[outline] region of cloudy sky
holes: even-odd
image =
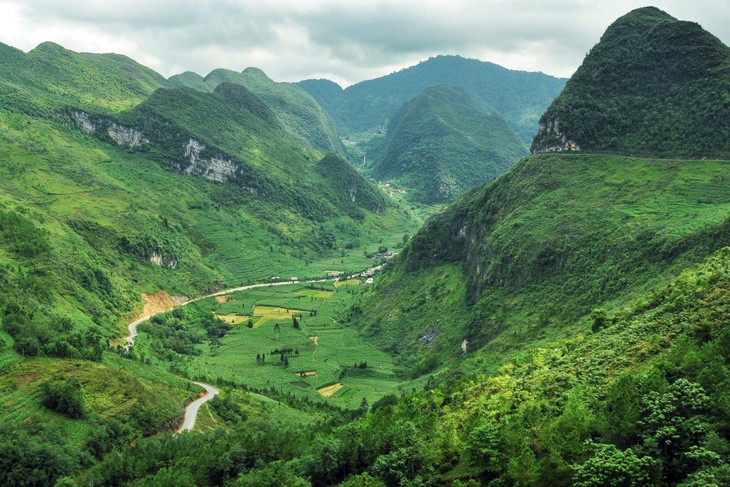
[[[631,9],[652,4],[680,19],[695,21],[730,45],[730,0],[592,0],[118,0],[114,2],[67,0],[0,1],[0,41],[26,51],[47,39],[75,51],[123,53],[167,76],[189,70],[205,75],[217,66],[239,71],[249,66],[259,67],[276,81],[296,81],[309,78],[329,78],[345,86],[358,81],[385,75],[438,54],[454,54],[494,62],[509,68],[543,72],[557,76],[569,77],[611,22]]]

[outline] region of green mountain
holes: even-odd
[[[348,132],[360,132],[374,127],[385,126],[402,105],[430,87],[438,85],[447,85],[463,88],[478,107],[487,112],[494,112],[502,116],[516,133],[527,143],[531,140],[538,128],[538,119],[545,109],[564,86],[565,80],[543,74],[509,70],[491,63],[454,56],[437,56],[417,65],[383,77],[358,83],[343,90],[329,80],[309,80],[300,82],[300,86],[309,92],[331,115],[340,130]]]
[[[264,72],[256,68],[247,68],[241,73],[223,69],[216,69],[203,78],[195,73],[187,72],[170,77],[168,81],[177,86],[181,86],[204,92],[213,92],[219,84],[226,82],[239,84],[244,86],[263,99],[272,109],[282,124],[289,132],[319,151],[344,154],[344,149],[333,123],[329,116],[308,93],[293,83],[276,83],[266,76]]]
[[[680,21],[653,6],[635,10],[620,18],[611,25],[557,98],[540,120],[540,130],[533,143],[532,150],[536,152],[563,150],[605,151],[639,154],[685,156],[730,157],[730,99],[725,95],[730,89],[730,49],[696,23]]]
[[[4,106],[28,113],[49,115],[54,110],[66,105],[88,108],[104,112],[116,112],[136,106],[156,89],[167,85],[167,81],[157,73],[124,56],[113,54],[91,54],[69,51],[54,43],[45,42],[26,54],[12,47],[0,43],[0,89]]]
[[[501,175],[518,160],[527,154],[527,149],[522,141],[509,127],[500,116],[483,112],[474,105],[469,97],[463,90],[444,86],[437,86],[426,90],[405,105],[395,114],[379,149],[369,151],[368,156],[374,162],[373,174],[380,180],[397,181],[400,185],[415,190],[414,200],[427,203],[453,201],[456,197]]]
[[[725,399],[730,371],[726,313],[730,200],[727,160],[680,158],[682,154],[722,154],[723,132],[710,123],[711,136],[699,136],[708,126],[702,117],[685,119],[683,144],[658,146],[667,158],[632,157],[609,152],[649,152],[642,136],[664,126],[666,118],[654,116],[673,98],[646,97],[626,115],[646,122],[638,132],[627,132],[620,146],[590,146],[591,139],[573,139],[567,128],[589,126],[611,131],[598,102],[615,107],[625,98],[619,88],[588,94],[577,91],[582,79],[604,82],[604,72],[586,68],[603,65],[601,44],[608,38],[625,46],[649,33],[656,45],[677,47],[664,53],[679,67],[707,63],[706,50],[685,50],[676,34],[690,29],[701,44],[709,38],[692,24],[678,23],[655,9],[640,9],[616,21],[566,88],[542,121],[567,101],[583,110],[561,112],[558,127],[572,140],[593,153],[536,154],[523,160],[494,182],[468,194],[428,220],[350,314],[350,321],[381,347],[398,355],[402,372],[427,378],[425,390],[396,403],[391,410],[364,420],[359,439],[365,439],[377,423],[385,437],[403,430],[396,426],[421,410],[425,416],[409,424],[423,435],[411,437],[409,445],[443,445],[414,451],[402,443],[398,457],[425,477],[431,464],[441,481],[479,477],[481,484],[568,485],[723,485],[730,477],[727,459],[729,410]],[[394,451],[383,447],[377,461],[391,470],[368,469],[386,479],[408,474],[397,468]],[[652,70],[629,62],[620,79],[638,79]],[[708,87],[717,81],[715,69],[689,83]],[[693,452],[700,452],[712,461],[693,461]],[[714,87],[704,95],[715,98],[723,94]]]
[[[121,56],[78,54],[47,43],[27,54],[3,45],[0,67],[0,245],[0,389],[4,398],[1,405],[0,485],[44,485],[84,468],[140,437],[175,428],[184,404],[200,391],[180,369],[160,362],[165,353],[199,354],[209,341],[224,337],[229,330],[208,311],[189,308],[177,312],[163,338],[178,352],[167,352],[161,345],[124,352],[121,348],[127,325],[143,309],[143,300],[149,305],[252,282],[266,282],[276,275],[323,278],[333,269],[350,274],[373,264],[364,254],[401,241],[403,233],[414,231],[412,218],[337,155],[326,156],[292,135],[265,101],[241,85],[221,82],[211,94],[172,86],[158,75]],[[247,396],[246,414],[269,415],[272,402],[259,396]],[[274,408],[294,415],[284,403]]]
[[[691,136],[673,157],[633,157],[614,150],[532,154],[493,182],[472,190],[434,216],[412,237],[408,210],[393,203],[343,159],[322,153],[293,136],[271,104],[239,83],[221,82],[211,91],[162,86],[131,104],[133,90],[95,94],[83,105],[84,92],[57,94],[47,88],[32,105],[17,97],[0,98],[0,393],[0,484],[6,485],[567,485],[730,485],[730,187],[730,167],[724,159],[680,157],[703,152],[709,139]],[[379,260],[385,271],[335,282],[259,287],[194,303],[151,318],[129,354],[119,348],[124,326],[143,303],[163,307],[159,301],[199,295],[203,291],[270,279],[276,274],[318,277],[374,265],[369,255],[389,256],[397,246],[401,255]],[[438,107],[445,126],[458,128],[456,112],[468,122],[461,92],[438,87],[411,103],[396,122],[399,127],[411,113],[424,119]],[[183,404],[199,391],[190,380],[213,383],[222,393],[201,408],[195,433],[171,436]],[[617,42],[644,34],[646,17],[665,18],[653,8],[630,13]],[[66,69],[90,79],[100,74],[83,56],[67,61]],[[630,115],[649,122],[659,100],[649,98]],[[32,81],[18,78],[2,85],[30,95]],[[579,111],[560,119],[558,127],[575,127]],[[3,57],[18,62],[28,55],[5,49]],[[627,152],[643,152],[640,141],[626,143]]]

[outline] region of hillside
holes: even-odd
[[[216,69],[204,77],[192,72],[188,72],[170,77],[169,82],[177,86],[181,86],[204,92],[212,92],[223,82],[241,84],[264,100],[274,112],[282,124],[289,132],[323,153],[331,152],[343,154],[344,150],[336,129],[330,117],[308,93],[295,84],[289,83],[277,83],[268,78],[264,72],[256,68],[246,68],[242,73],[223,69]]]
[[[340,130],[351,133],[386,125],[401,106],[428,88],[437,85],[448,85],[462,88],[483,111],[498,113],[527,144],[531,140],[538,128],[538,119],[545,109],[564,86],[565,80],[543,74],[509,70],[495,64],[456,56],[437,56],[395,73],[375,79],[360,82],[343,89],[327,80],[309,80],[300,82],[300,86],[309,92],[331,115]]]
[[[528,152],[522,141],[498,115],[485,113],[477,108],[463,90],[442,86],[437,86],[426,90],[405,105],[393,116],[381,146],[368,152],[368,157],[373,165],[373,173],[379,180],[396,181],[399,185],[414,190],[412,197],[415,201],[428,203],[453,201],[458,196],[499,176]]]
[[[459,354],[459,345],[465,338],[475,351],[486,345],[490,362],[531,342],[547,341],[579,331],[594,308],[610,308],[632,300],[636,295],[699,261],[728,242],[727,226],[730,194],[721,181],[730,177],[726,163],[714,161],[642,159],[607,155],[539,155],[523,160],[495,182],[470,193],[430,219],[406,246],[394,268],[375,286],[352,319],[385,348],[399,353],[404,367],[421,374]]]
[[[45,485],[64,475],[73,475],[111,451],[138,438],[174,428],[184,404],[200,391],[180,370],[163,364],[148,350],[121,351],[127,323],[143,309],[143,301],[191,297],[209,290],[269,280],[277,274],[324,278],[336,259],[338,271],[356,272],[373,264],[364,254],[398,242],[415,227],[408,212],[396,207],[384,194],[337,156],[326,157],[289,134],[269,105],[241,85],[222,83],[211,94],[171,86],[161,77],[121,56],[77,54],[54,45],[43,45],[28,54],[4,47],[0,86],[15,95],[0,98],[0,280],[4,290],[0,298],[0,389],[4,398],[0,410],[4,432],[13,429],[13,443],[1,442],[0,483]],[[186,319],[200,330],[173,329],[170,340],[179,348],[221,337],[220,322],[207,312]],[[264,398],[245,396],[247,415],[288,408],[285,404],[273,407]],[[304,421],[319,417],[314,411]]]
[[[677,20],[659,9],[648,7],[630,12],[613,23],[590,52],[563,91],[541,118],[539,132],[532,145],[533,152],[562,150],[607,151],[624,153],[696,157],[702,156],[730,158],[730,99],[725,95],[730,89],[730,49],[696,23]]]

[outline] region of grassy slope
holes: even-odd
[[[276,114],[283,125],[290,133],[319,151],[344,154],[344,149],[340,141],[331,118],[308,93],[296,85],[289,83],[275,83],[260,70],[255,68],[248,68],[241,73],[223,69],[215,69],[204,78],[197,74],[188,72],[173,76],[169,80],[172,84],[210,93],[221,83],[236,83],[244,86],[262,98]]]
[[[426,90],[401,108],[394,116],[389,125],[387,134],[377,155],[370,150],[367,158],[374,162],[374,172],[380,180],[395,180],[402,185],[415,190],[413,198],[423,202],[451,201],[467,191],[488,182],[500,175],[528,152],[522,141],[498,115],[484,113],[476,107],[466,93],[461,90],[444,86],[437,86]]]
[[[532,342],[553,339],[573,330],[581,317],[600,305],[609,308],[632,299],[636,294],[699,261],[728,242],[727,225],[730,196],[723,181],[730,177],[730,166],[724,162],[639,159],[604,155],[543,155],[524,160],[496,182],[471,193],[431,219],[419,233],[411,239],[394,271],[385,275],[361,305],[362,311],[357,321],[390,348],[401,352],[403,362],[421,372],[460,354],[459,346],[462,339],[470,340],[472,350],[486,344],[492,361]],[[436,335],[433,344],[425,347],[421,336]]]
[[[210,287],[264,280],[275,274],[321,276],[336,260],[344,270],[354,271],[370,264],[362,250],[373,252],[384,240],[393,244],[414,227],[409,215],[385,202],[376,213],[350,201],[347,211],[358,218],[338,215],[340,181],[316,170],[320,154],[281,138],[285,134],[264,104],[225,86],[213,94],[193,94],[187,99],[166,87],[165,79],[121,56],[76,54],[54,45],[43,45],[28,54],[1,45],[0,86],[5,94],[0,112],[0,281],[3,285],[0,320],[5,328],[20,323],[24,342],[22,350],[55,353],[71,342],[65,353],[100,354],[97,360],[21,357],[10,334],[2,333],[3,393],[9,396],[0,413],[5,425],[23,422],[29,426],[49,418],[58,423],[64,449],[77,452],[97,423],[113,416],[127,422],[136,403],[155,428],[179,414],[183,400],[198,390],[185,381],[101,350],[125,333],[125,324],[141,306],[140,292],[168,291],[173,294],[195,294]],[[275,194],[258,197],[231,183],[215,183],[165,170],[166,163],[179,161],[182,147],[164,146],[176,136],[192,133],[219,154],[233,153],[297,196]],[[148,149],[121,148],[102,135],[92,136],[67,123],[68,106],[94,113],[97,120],[147,123],[160,143]],[[81,420],[69,420],[40,407],[38,387],[55,371],[79,378],[89,416]],[[363,191],[384,202],[386,197],[360,177]],[[333,199],[322,203],[316,189],[324,187]],[[165,138],[164,122],[179,131]],[[156,252],[163,256],[162,266],[150,262]]]
[[[156,89],[168,85],[167,81],[157,73],[124,56],[113,54],[88,54],[69,51],[56,44],[45,42],[26,54],[7,45],[0,45],[0,88],[3,94],[3,106],[37,114],[50,114],[54,110],[65,105],[84,107],[104,112],[117,112],[137,105]]]

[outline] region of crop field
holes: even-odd
[[[317,389],[317,392],[325,397],[329,397],[333,395],[340,390],[344,386],[340,383],[337,383],[325,386],[324,386]]]
[[[359,286],[360,280],[354,280],[347,285],[335,287],[333,283],[299,284],[253,289],[232,294],[226,303],[210,297],[193,305],[222,317],[226,323],[233,324],[215,349],[206,343],[195,345],[200,354],[184,356],[176,366],[190,376],[209,381],[223,380],[261,390],[276,390],[320,400],[326,400],[343,407],[358,408],[364,397],[371,404],[386,394],[400,392],[401,379],[395,374],[392,357],[364,339],[355,329],[341,324],[341,316],[365,286]],[[142,332],[139,339],[140,350],[147,349],[151,339]],[[255,322],[252,328],[240,324],[248,321],[250,315]]]

